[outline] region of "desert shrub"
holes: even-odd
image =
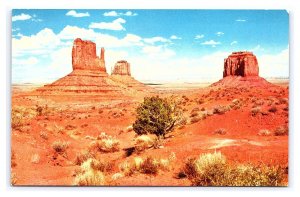
[[[46,131],[41,131],[40,133],[40,137],[46,140],[48,140],[48,135]]]
[[[194,117],[190,119],[191,124],[198,122],[203,118],[196,116],[198,117]]]
[[[275,137],[276,136],[279,136],[288,135],[288,127],[286,126],[279,126],[281,127],[277,127],[274,132]]]
[[[259,107],[255,107],[253,108],[252,108],[250,112],[252,116],[256,116],[257,114],[261,113],[261,108]]]
[[[277,107],[275,106],[271,106],[268,111],[273,113],[277,112]]]
[[[93,159],[89,159],[80,165],[80,173],[76,175],[75,180],[75,185],[84,186],[91,186],[104,185],[105,183],[105,177],[102,171],[98,170],[93,163],[97,162],[97,161]]]
[[[142,136],[138,136],[135,140],[135,150],[137,150],[139,152],[143,151],[151,147],[153,147],[154,142],[153,139],[146,135],[140,135]]]
[[[140,167],[140,171],[145,174],[154,174],[154,175],[158,173],[159,166],[155,159],[151,158],[153,157],[148,157],[141,163]]]
[[[162,148],[164,144],[164,142],[161,138],[157,137],[155,138],[154,138],[153,142],[153,146],[155,149]]]
[[[165,135],[173,131],[174,127],[180,122],[182,112],[178,105],[173,98],[161,98],[157,96],[151,97],[145,97],[143,103],[137,108],[136,113],[137,113],[136,120],[133,125],[133,130],[139,135],[148,134],[148,133],[157,135],[156,136],[165,138]]]
[[[113,174],[111,179],[115,181],[116,180],[124,177],[124,174],[120,173],[117,173]]]
[[[288,104],[288,98],[280,98],[279,100],[280,104]]]
[[[33,154],[31,157],[31,163],[38,164],[40,160],[40,158],[39,154]]]
[[[271,135],[271,132],[270,131],[266,129],[263,129],[259,131],[258,134],[258,135],[263,136],[267,136]]]
[[[219,106],[221,105],[214,107],[213,110],[213,114],[217,114],[221,115],[230,110],[230,106]]]
[[[11,178],[10,176],[11,181],[11,185],[15,185],[16,184],[18,179],[17,178],[16,173],[11,173]]]
[[[16,155],[14,151],[12,149],[11,151],[11,168],[13,168],[17,166],[17,164],[15,160],[16,160]]]
[[[159,171],[160,170],[169,170],[170,168],[170,163],[176,159],[176,157],[174,153],[170,153],[172,154],[167,158],[163,158],[157,159],[150,156],[149,156],[144,159],[140,157],[135,157],[132,162],[125,161],[119,165],[119,168],[124,175],[129,176],[130,176],[135,173],[139,173],[156,175]]]
[[[80,165],[87,160],[91,158],[94,158],[94,154],[93,154],[89,151],[84,151],[80,153],[77,153],[76,155],[75,162],[73,162],[77,165]]]
[[[181,172],[182,174],[187,176],[188,179],[190,179],[193,185],[202,186],[278,186],[283,184],[284,171],[278,166],[274,166],[270,167],[262,164],[257,166],[254,166],[249,164],[245,165],[241,165],[231,166],[227,163],[226,158],[219,151],[214,153],[203,154],[198,158],[189,158],[185,164],[183,169]]]
[[[192,111],[190,115],[191,119],[193,117],[195,117],[199,115],[198,112],[194,111]]]
[[[68,147],[69,145],[69,143],[67,142],[62,141],[58,140],[60,141],[56,141],[52,143],[52,147],[56,152],[60,153],[64,153]]]
[[[213,132],[213,134],[224,135],[227,133],[226,130],[227,129],[221,128],[217,129]]]
[[[120,147],[120,143],[119,140],[116,139],[112,137],[111,137],[107,139],[103,139],[99,141],[98,142],[98,149],[103,152],[114,152],[119,151]]]

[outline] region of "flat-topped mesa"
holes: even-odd
[[[112,71],[112,75],[124,75],[131,76],[130,66],[130,62],[129,64],[126,60],[120,60],[119,62],[118,60],[114,67]]]
[[[252,52],[244,51],[240,51],[238,52],[234,52],[225,59],[224,60],[224,66],[223,77],[232,76],[240,76],[244,77],[251,76],[257,76],[259,75],[259,71],[258,62],[256,57]]]
[[[101,48],[101,50],[100,59],[96,54],[96,44],[91,41],[86,41],[79,38],[78,38],[74,40],[72,51],[72,64],[73,70],[86,70],[95,71],[106,72],[105,62],[104,55],[104,48]]]

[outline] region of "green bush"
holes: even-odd
[[[138,135],[149,134],[155,134],[156,136],[165,138],[165,135],[173,131],[174,127],[180,122],[181,116],[181,111],[178,106],[172,98],[168,99],[169,98],[161,98],[157,96],[151,97],[145,97],[143,103],[138,107],[136,111],[137,115],[136,120],[133,125],[133,129]]]

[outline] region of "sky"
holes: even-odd
[[[144,82],[213,82],[222,78],[224,59],[234,51],[251,50],[257,57],[261,76],[266,78],[277,77],[287,78],[289,74],[289,17],[287,12],[283,10],[72,10],[14,9],[12,13],[12,83],[49,83],[72,72],[71,55],[73,40],[79,38],[95,42],[97,46],[97,52],[99,56],[101,47],[105,47],[106,51],[105,57],[107,71],[110,72],[116,61],[126,59],[131,65],[131,71],[134,78]]]

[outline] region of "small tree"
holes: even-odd
[[[137,113],[136,120],[133,125],[133,130],[139,135],[151,133],[149,134],[154,134],[159,138],[163,137],[164,139],[166,134],[172,132],[174,128],[179,122],[181,118],[181,111],[179,107],[176,103],[173,98],[161,98],[157,96],[150,97],[145,97],[144,102],[140,104],[136,111]]]

